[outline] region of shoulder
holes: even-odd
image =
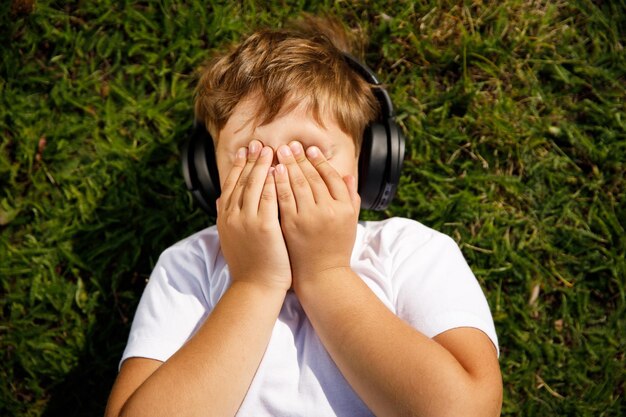
[[[388,255],[392,254],[405,255],[415,254],[415,252],[447,252],[451,250],[458,250],[458,246],[454,240],[448,236],[415,220],[401,217],[394,217],[381,221],[365,221],[359,223],[363,230],[362,239],[364,245],[377,247],[379,251]]]
[[[457,243],[449,236],[413,220],[402,218],[394,218],[379,222],[365,222],[363,226],[369,235],[371,248],[375,248],[379,258],[384,260],[392,285],[392,298],[397,315],[418,330],[429,337],[433,337],[453,328],[462,327],[471,327],[480,329],[490,337],[497,349],[497,336],[487,301],[477,280],[466,261]]]
[[[147,286],[161,286],[164,293],[168,289],[190,293],[201,294],[205,297],[208,305],[214,305],[221,296],[229,284],[229,276],[227,267],[221,251],[218,233],[216,226],[210,226],[173,244],[162,252],[154,268]]]
[[[122,361],[129,357],[139,357],[155,359],[164,362],[190,337],[214,306],[228,284],[227,280],[221,278],[226,274],[220,274],[220,258],[219,241],[216,229],[213,225],[177,242],[162,252],[152,272],[142,295],[134,317],[127,345],[123,355]]]
[[[182,263],[205,263],[213,264],[220,252],[220,248],[219,239],[216,226],[213,225],[195,233],[175,243],[163,251],[159,257],[159,264],[175,265]]]

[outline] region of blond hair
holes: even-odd
[[[353,138],[358,153],[365,126],[379,115],[379,106],[369,84],[346,63],[343,53],[357,53],[354,42],[339,22],[330,18],[318,18],[307,15],[289,27],[281,29],[264,29],[256,32],[221,56],[214,59],[203,68],[195,92],[195,118],[204,122],[215,141],[230,117],[236,105],[244,99],[253,96],[258,102],[257,113],[253,118],[261,125],[271,122],[281,112],[288,112],[303,102],[317,122],[323,126],[322,115],[331,117],[345,133]]]

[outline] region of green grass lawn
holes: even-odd
[[[215,221],[201,213],[184,187],[178,152],[191,126],[194,72],[213,49],[225,46],[257,26],[278,24],[302,11],[330,11],[351,24],[360,23],[370,38],[366,61],[387,84],[408,137],[406,162],[395,203],[384,213],[363,212],[362,219],[408,216],[455,238],[487,294],[500,339],[505,394],[503,416],[625,416],[626,266],[626,166],[626,5],[625,0],[532,2],[520,0],[462,2],[408,1],[326,2],[291,1],[206,3],[106,1],[55,2],[12,1],[0,8],[0,416],[101,415],[112,383],[141,291],[162,249]]]

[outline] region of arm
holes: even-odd
[[[464,416],[498,416],[501,402],[501,380],[495,349],[488,338],[477,329],[457,329],[448,331],[432,340],[408,325],[388,310],[351,269],[349,265],[360,203],[354,178],[342,179],[319,152],[307,150],[308,158],[295,145],[294,156],[278,156],[285,169],[276,169],[276,183],[283,229],[291,259],[295,291],[312,324],[332,358],[353,388],[377,415]]]
[[[234,282],[224,295],[214,310],[196,334],[165,363],[142,358],[132,358],[124,362],[117,380],[113,388],[105,416],[137,416],[206,415],[208,409],[216,415],[233,415],[240,406],[263,355],[286,292],[243,282]]]
[[[245,151],[236,159],[234,167],[224,185],[224,190],[218,204],[218,227],[223,254],[229,266],[233,282],[196,334],[165,363],[137,358],[125,361],[113,388],[105,416],[139,416],[182,415],[195,416],[206,415],[208,409],[212,415],[234,415],[244,398],[264,353],[287,290],[292,283],[288,257],[278,221],[275,188],[272,175],[267,175],[272,159],[272,152],[259,154],[258,141],[255,147],[252,143],[246,164]]]
[[[296,292],[312,324],[329,353],[343,374],[355,390],[377,415],[462,416],[499,416],[502,392],[499,367],[495,349],[489,338],[478,330],[469,328],[453,329],[438,336],[433,340],[418,332],[389,311],[351,269],[336,269],[323,273],[296,285]]]

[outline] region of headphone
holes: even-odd
[[[395,195],[399,181],[405,150],[405,137],[399,126],[395,123],[393,107],[390,97],[371,69],[351,55],[344,53],[343,57],[348,65],[372,86],[372,91],[380,105],[380,117],[365,128],[359,158],[358,169],[359,173],[358,192],[361,198],[361,208],[380,211],[386,209]],[[191,192],[202,209],[210,215],[216,216],[216,200],[220,194],[220,182],[215,157],[214,142],[202,121],[194,120],[192,131],[181,152],[183,174],[187,188]]]

